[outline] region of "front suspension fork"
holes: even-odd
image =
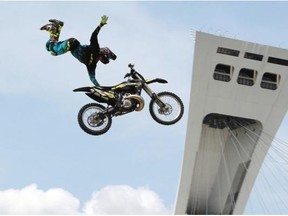
[[[148,95],[153,99],[151,100],[155,100],[156,104],[162,109],[166,107],[166,105],[156,93],[152,91],[152,90],[146,83],[145,85],[144,83],[143,88]]]

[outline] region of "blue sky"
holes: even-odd
[[[0,148],[0,214],[26,213],[47,214],[53,213],[64,214],[90,213],[125,214],[172,214],[181,168],[185,139],[192,72],[194,39],[193,29],[229,37],[288,49],[287,11],[288,2],[195,2],[191,1],[179,2],[150,2],[140,1],[109,2],[104,1],[68,2],[5,2],[0,4],[1,47],[0,60],[0,97],[1,101]],[[77,112],[83,105],[92,101],[83,94],[73,93],[74,88],[91,85],[84,65],[80,64],[70,53],[55,57],[50,55],[45,49],[48,33],[38,30],[51,18],[58,18],[65,22],[60,39],[75,37],[83,44],[88,43],[92,32],[96,28],[105,13],[109,17],[107,25],[102,28],[98,38],[101,46],[107,46],[119,57],[108,65],[98,64],[96,76],[101,85],[113,85],[123,81],[123,77],[128,71],[128,63],[135,63],[135,68],[148,78],[160,77],[169,80],[168,85],[152,85],[154,91],[172,91],[181,97],[186,109],[182,120],[175,125],[167,127],[154,122],[150,116],[148,108],[149,98],[145,95],[146,105],[143,111],[113,119],[112,127],[105,135],[97,137],[91,136],[83,132],[77,124]],[[285,133],[288,123],[286,117],[280,129],[282,138],[287,140]],[[120,197],[123,202],[115,201],[112,197]],[[67,207],[58,212],[60,204]],[[20,203],[26,200],[25,206]]]

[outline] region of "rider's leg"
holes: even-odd
[[[47,41],[46,46],[47,51],[48,51],[53,55],[60,55],[65,53],[69,51],[75,50],[78,47],[79,43],[75,38],[71,38],[67,40],[63,41],[59,41],[59,38],[61,30],[64,25],[64,22],[55,19],[51,19],[48,21],[52,23],[50,23],[45,25],[40,28],[40,30],[45,30],[49,32],[50,39]]]
[[[46,47],[47,51],[48,51],[53,55],[61,55],[69,51],[74,51],[80,44],[78,40],[74,38],[72,38],[62,41],[54,42],[50,40],[46,43]]]

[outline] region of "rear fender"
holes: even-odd
[[[85,92],[86,95],[92,99],[98,102],[102,103],[106,103],[110,105],[114,105],[117,100],[117,99],[113,91],[109,91],[107,88],[107,90],[98,88],[96,87],[83,87],[72,90],[75,92]]]
[[[82,87],[80,88],[74,89],[73,92],[92,92],[91,89],[92,91],[93,87]]]
[[[165,84],[169,82],[164,79],[158,78],[155,79],[150,80],[146,80],[146,83],[149,84],[157,82],[160,83]]]

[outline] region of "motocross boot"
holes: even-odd
[[[40,28],[40,30],[45,30],[49,32],[50,34],[50,40],[55,42],[58,41],[60,34],[62,28],[64,24],[64,22],[54,19],[51,19],[48,21],[52,23],[50,23],[45,25]]]
[[[64,26],[64,22],[56,19],[49,19],[49,23],[50,21],[54,26],[55,29],[53,29],[52,34],[52,36],[50,32],[50,38],[52,38],[55,40],[53,41],[58,41],[62,27]]]
[[[50,22],[56,25],[56,27],[59,27],[57,28],[61,27],[61,29],[64,25],[64,22],[56,19],[49,19],[49,23]]]
[[[41,30],[45,30],[49,32],[50,32],[52,28],[52,24],[47,24],[43,26],[39,29]]]

